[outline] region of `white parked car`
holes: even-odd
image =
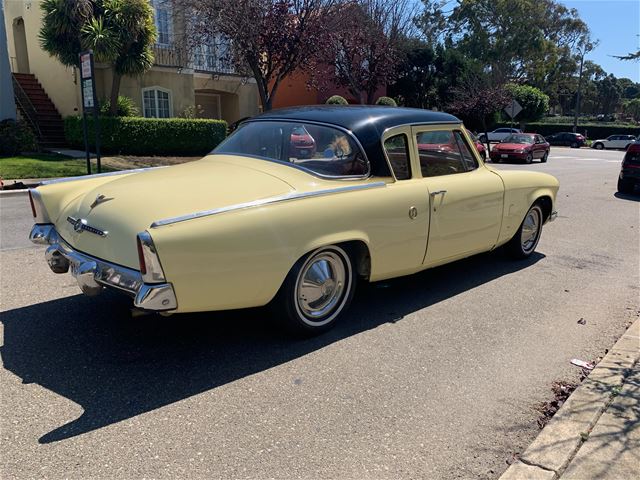
[[[632,135],[612,135],[604,139],[595,140],[592,144],[592,148],[599,149],[627,149],[636,139],[636,137]]]
[[[487,132],[489,142],[499,142],[503,140],[509,136],[514,133],[522,133],[521,129],[511,128],[499,128],[491,132]],[[479,139],[482,143],[486,143],[486,138],[485,134],[479,135]]]

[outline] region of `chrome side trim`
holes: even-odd
[[[136,173],[163,168],[167,168],[167,166],[160,166],[158,167],[150,167],[134,169],[111,172],[96,174],[87,175],[76,177],[67,177],[48,180],[41,182],[41,185],[46,185],[76,181],[95,178],[102,177],[106,177],[113,176]]]
[[[333,194],[378,188],[387,186],[385,182],[374,182],[360,185],[347,186],[309,192],[293,193],[286,194],[262,199],[199,212],[154,221],[151,225],[151,229],[193,219],[244,209],[261,206],[293,200],[309,198]]]

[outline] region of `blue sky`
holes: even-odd
[[[629,78],[636,82],[640,82],[640,61],[622,61],[610,56],[613,55],[624,55],[628,53],[637,51],[640,47],[640,0],[561,0],[567,7],[577,9],[582,20],[589,26],[592,33],[592,37],[600,42],[597,48],[588,54],[586,58],[600,65],[608,73],[612,73],[618,78],[624,77]]]

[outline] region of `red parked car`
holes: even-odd
[[[487,156],[486,149],[485,145],[481,142],[480,141],[476,135],[470,132],[469,133],[477,150],[484,160],[486,160]]]
[[[513,134],[503,140],[492,148],[490,155],[492,162],[498,163],[502,161],[515,160],[523,161],[530,164],[535,159],[539,159],[543,163],[547,161],[550,150],[550,145],[541,135],[530,133]]]
[[[303,125],[298,125],[293,128],[291,132],[290,143],[290,156],[299,159],[303,159],[312,158],[316,152],[316,143],[314,139]]]

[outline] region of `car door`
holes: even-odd
[[[376,279],[392,277],[414,272],[422,269],[430,220],[429,197],[421,178],[413,175],[412,157],[411,126],[402,126],[386,131],[382,137],[383,152],[393,175],[393,181],[388,182],[386,188],[380,190],[381,202],[376,208],[386,212],[385,220],[374,227],[384,234],[378,238],[372,258],[375,263],[372,267]]]
[[[416,175],[420,177],[429,205],[430,212],[427,245],[424,261],[424,266],[433,266],[491,249],[496,243],[499,233],[503,210],[504,186],[501,177],[483,165],[476,153],[472,150],[467,136],[460,127],[430,126],[412,126],[412,133]],[[443,134],[450,139],[446,145],[442,143]]]
[[[546,145],[544,140],[542,136],[538,135],[535,135],[534,152],[534,158],[538,158],[539,159],[543,157],[546,151]]]

